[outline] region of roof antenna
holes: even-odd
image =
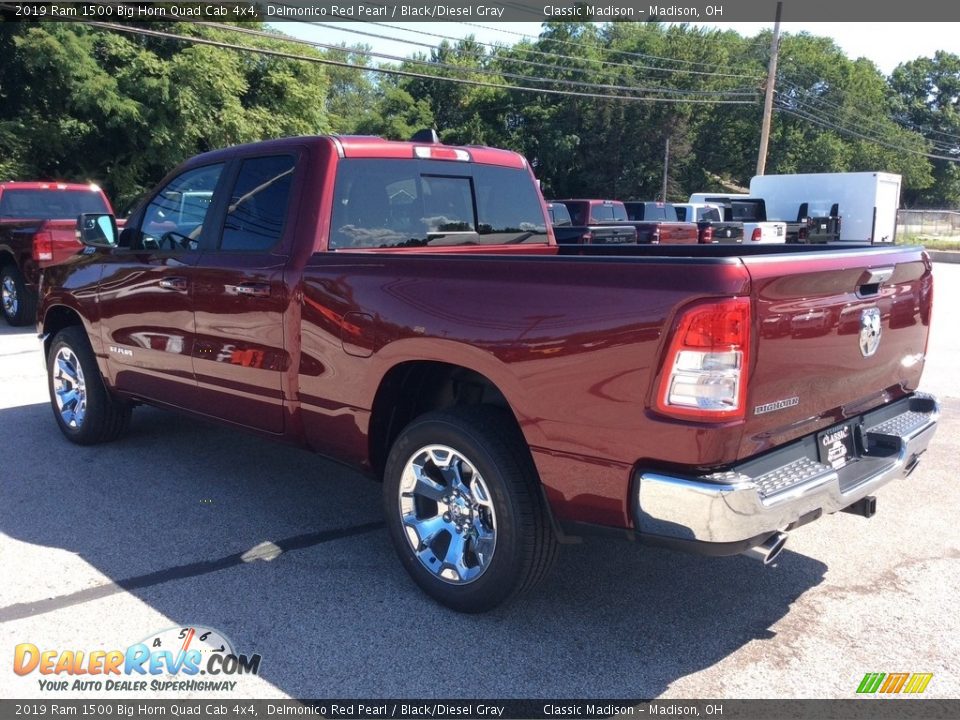
[[[428,128],[426,129],[422,129],[416,132],[411,138],[411,142],[435,144],[440,144],[440,139],[435,129]]]

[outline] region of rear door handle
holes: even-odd
[[[232,294],[253,297],[269,297],[271,294],[271,286],[267,283],[244,283],[236,286],[227,286],[228,292]]]
[[[188,287],[187,279],[183,277],[166,277],[159,280],[159,287],[166,289],[178,291],[186,291]]]

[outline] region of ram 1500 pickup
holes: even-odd
[[[633,243],[637,243],[637,232],[632,226],[616,222],[605,225],[575,225],[565,205],[560,202],[547,201],[547,209],[557,244],[596,244],[603,245]]]
[[[0,295],[3,316],[9,324],[16,326],[32,324],[36,319],[37,284],[41,267],[56,263],[80,251],[83,247],[76,237],[76,218],[82,213],[111,213],[111,205],[98,186],[47,182],[0,182]]]
[[[639,241],[655,244],[695,244],[699,242],[699,229],[696,222],[679,221],[676,212],[671,204],[662,202],[624,201],[629,222],[636,227]]]
[[[38,323],[46,354],[53,417],[68,440],[86,445],[116,438],[127,428],[134,405],[144,403],[195,414],[307,447],[382,479],[386,525],[402,564],[420,587],[440,602],[462,611],[484,611],[534,585],[547,571],[563,538],[602,531],[712,554],[746,553],[769,562],[790,531],[837,510],[872,515],[877,488],[914,470],[933,434],[939,413],[936,399],[916,391],[925,359],[933,290],[931,264],[920,249],[783,246],[556,246],[535,178],[523,156],[495,149],[350,137],[311,137],[270,141],[201,154],[174,170],[117,231],[109,215],[82,215],[78,223],[86,251],[44,271]],[[824,320],[818,333],[779,333],[813,310]]]
[[[722,220],[724,209],[716,205],[705,204],[682,203],[673,205],[678,220],[688,222],[696,222],[698,229],[698,240],[700,244],[721,243],[743,243],[743,224],[738,222],[726,222]]]

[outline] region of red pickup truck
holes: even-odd
[[[81,250],[83,246],[76,238],[76,218],[83,213],[112,213],[110,204],[104,193],[95,185],[88,185],[46,182],[0,182],[0,295],[3,316],[10,325],[20,326],[35,322],[37,287],[40,268],[57,263]]]
[[[121,436],[138,402],[192,413],[304,446],[383,479],[383,510],[398,557],[418,585],[440,602],[461,611],[486,611],[530,587],[547,573],[562,539],[583,533],[606,532],[711,554],[745,553],[769,562],[780,550],[789,531],[836,510],[872,515],[877,487],[912,472],[937,426],[938,402],[917,392],[926,350],[932,299],[931,264],[919,248],[775,246],[585,246],[557,247],[535,179],[523,156],[495,149],[350,137],[309,137],[259,143],[198,155],[171,173],[117,232],[109,215],[84,215],[79,228],[88,250],[44,272],[38,327],[46,352],[51,402],[59,429],[74,443],[92,444]],[[827,325],[823,332],[792,334],[776,331],[816,309]]]
[[[623,201],[629,221],[637,228],[639,241],[644,242],[664,244],[697,244],[699,240],[699,229],[697,223],[678,220],[676,212],[671,204],[652,201]]]

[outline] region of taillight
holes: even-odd
[[[745,414],[751,314],[749,298],[740,297],[694,304],[683,312],[669,347],[656,399],[656,409],[663,414],[681,418],[705,421],[741,419]]]
[[[49,232],[38,232],[33,235],[32,250],[32,257],[35,262],[46,261],[53,261],[53,235]]]
[[[805,226],[799,228],[798,233],[798,240],[806,240],[808,237],[808,228]]]
[[[661,235],[661,231],[659,226],[653,230],[651,237],[651,244],[659,244]]]
[[[591,244],[593,239],[592,231],[586,231],[581,236],[581,244]]]
[[[713,243],[713,230],[712,226],[707,226],[703,231],[701,235],[700,242],[703,243]]]
[[[752,233],[751,237],[751,241],[756,242],[762,240],[762,235],[760,227],[755,227]]]

